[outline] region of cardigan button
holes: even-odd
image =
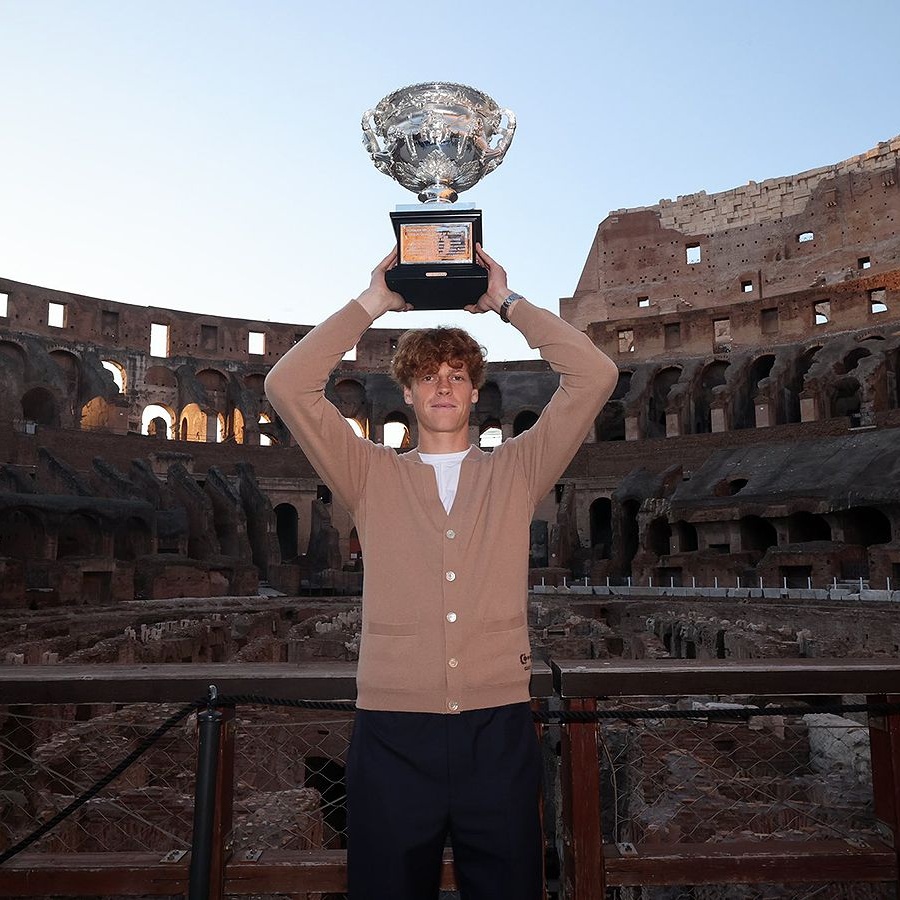
[[[457,618],[457,613],[451,611],[446,614],[446,620],[450,623],[456,622]]]
[[[456,712],[459,708],[459,704],[456,700],[452,700],[447,702],[448,709],[452,712]]]
[[[453,668],[457,668],[459,664],[459,662],[457,658],[449,658],[448,663],[449,667]]]
[[[453,582],[456,578],[456,573],[453,571],[447,571],[445,577],[448,582]]]
[[[454,529],[448,529],[445,533],[447,538],[452,540],[456,537],[456,533]]]

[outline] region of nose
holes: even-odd
[[[450,392],[450,387],[451,387],[449,379],[447,376],[438,376],[438,380],[437,389],[439,393],[446,393]]]

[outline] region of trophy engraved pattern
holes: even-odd
[[[366,112],[362,120],[363,142],[376,168],[417,194],[422,202],[455,202],[459,193],[472,187],[501,163],[514,135],[516,124],[512,111],[500,107],[486,94],[468,86],[443,82],[430,82],[399,89],[381,100],[375,108]]]

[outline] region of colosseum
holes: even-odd
[[[772,837],[793,841],[837,836],[850,824],[855,849],[896,826],[872,791],[896,795],[884,727],[818,711],[822,702],[885,688],[846,688],[845,673],[812,685],[788,661],[818,662],[889,663],[899,655],[900,501],[897,443],[900,425],[900,136],[856,157],[797,175],[612,212],[601,222],[573,297],[561,299],[561,312],[619,364],[618,386],[565,473],[539,505],[531,526],[529,623],[535,659],[565,661],[604,677],[634,661],[655,690],[637,697],[678,711],[768,703],[769,688],[722,696],[719,669],[703,673],[695,691],[672,689],[669,658],[771,664],[779,694],[807,704],[811,715],[699,722],[693,732],[653,722],[604,724],[604,753],[585,756],[603,782],[607,848]],[[0,666],[0,807],[0,854],[53,815],[152,726],[212,670],[246,687],[314,683],[319,662],[347,690],[358,650],[364,553],[349,516],[312,468],[264,396],[267,370],[313,326],[233,319],[103,300],[0,278]],[[235,871],[270,852],[339,852],[345,847],[342,779],[352,714],[243,706],[234,800]],[[104,853],[123,884],[115,854],[144,852],[141,872],[157,877],[174,853],[172,895],[183,895],[183,856],[191,845],[193,733],[192,725],[174,731],[106,795],[83,807],[39,846],[48,854]],[[332,375],[326,391],[359,436],[404,451],[416,445],[416,427],[387,371],[400,331],[374,328]],[[542,361],[492,362],[469,423],[471,441],[488,449],[533,425],[558,381]],[[557,752],[562,729],[548,729],[544,747],[555,782],[545,794],[549,882],[566,814]],[[683,897],[799,897],[796,892],[737,894],[733,885]],[[340,897],[340,861],[332,883],[309,897]],[[844,893],[839,884],[821,897],[882,897],[884,893]],[[536,690],[552,693],[546,665]]]
[[[898,169],[900,137],[842,163],[709,195],[703,192],[641,208],[616,210],[601,222],[574,295],[561,301],[561,315],[588,335],[620,365],[619,386],[556,489],[542,502],[532,526],[532,583],[562,578],[709,585],[719,581],[803,588],[855,581],[886,588],[900,576],[900,509],[893,477],[900,402],[900,261]],[[262,582],[283,593],[356,593],[365,561],[350,520],[315,474],[267,402],[262,386],[268,367],[312,326],[232,319],[135,306],[0,279],[0,417],[4,418],[0,504],[0,602],[7,607],[39,608],[183,596],[254,595]],[[415,427],[385,369],[399,332],[373,328],[331,378],[328,393],[363,439],[394,444],[400,452],[416,443]],[[554,388],[554,377],[541,362],[493,363],[470,424],[473,441],[486,446],[530,427]]]

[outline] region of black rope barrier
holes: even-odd
[[[194,711],[202,708],[231,707],[242,705],[257,705],[343,712],[352,712],[356,710],[355,702],[280,698],[249,694],[240,694],[216,696],[212,693],[209,697],[190,703],[171,715],[105,775],[61,810],[27,836],[0,854],[1,865],[30,846],[89,801],[124,772],[156,743],[164,734]],[[533,711],[534,720],[543,724],[591,723],[610,720],[660,720],[664,719],[746,721],[755,717],[778,716],[797,716],[825,713],[868,713],[874,715],[900,714],[900,703],[832,703],[814,707],[782,706],[744,706],[689,709],[653,709],[545,710]]]

